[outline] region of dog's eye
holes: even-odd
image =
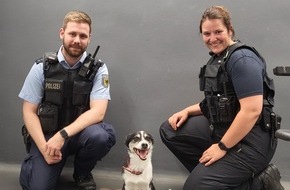
[[[140,138],[136,136],[133,138],[133,142],[134,140],[135,142],[140,140]]]
[[[151,141],[151,139],[148,135],[147,137],[146,135],[145,140],[150,141]]]

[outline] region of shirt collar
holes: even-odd
[[[69,69],[75,69],[81,66],[87,56],[87,52],[85,51],[78,62],[71,67],[67,62],[66,62],[61,50],[62,50],[63,46],[61,46],[58,51],[57,56],[59,62],[64,68]]]

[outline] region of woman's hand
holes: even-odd
[[[200,163],[206,164],[204,165],[207,166],[208,166],[212,164],[222,158],[226,153],[226,151],[220,149],[218,145],[219,144],[213,144],[205,151],[204,151],[200,159],[199,158]]]
[[[174,130],[178,130],[176,129],[179,128],[183,123],[183,122],[187,120],[189,113],[185,108],[184,110],[183,110],[172,115],[168,120],[169,123]]]

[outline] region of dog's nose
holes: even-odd
[[[148,144],[146,143],[142,143],[142,145],[141,145],[143,149],[144,149],[148,148]]]

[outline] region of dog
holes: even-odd
[[[151,160],[154,141],[152,135],[144,131],[138,131],[128,135],[126,138],[125,144],[128,149],[128,157],[122,168],[122,175],[124,183],[122,190],[155,190],[153,183],[153,173],[152,160]]]

